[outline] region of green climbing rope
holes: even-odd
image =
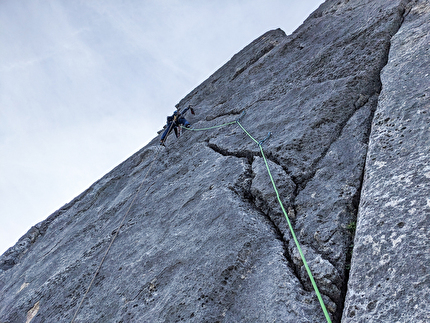
[[[244,110],[240,118],[234,121],[227,123],[211,127],[198,129],[183,128],[192,131],[200,131],[223,127],[229,125],[236,123],[259,147],[267,169],[271,182],[276,194],[278,202],[287,221],[289,229],[300,255],[306,270],[323,311],[326,319],[328,323],[332,323],[330,317],[326,308],[324,302],[314,279],[311,271],[308,265],[297,238],[287,213],[280,198],[280,196],[276,186],[268,164],[267,159],[262,148],[262,144],[270,135],[264,140],[259,142],[243,127],[239,120],[243,116],[245,112]]]
[[[299,243],[287,213],[280,198],[280,196],[271,173],[267,160],[262,147],[262,143],[257,141],[256,139],[252,137],[248,131],[241,125],[239,121],[235,121],[242,129],[254,142],[258,144],[268,172],[271,181],[277,197],[279,203],[285,217],[287,221],[290,231],[300,255],[312,284],[323,311],[326,319],[328,323],[332,323],[328,313],[322,298],[307,262],[302,251]]]
[[[258,141],[250,135],[250,133],[241,125],[239,121],[236,121],[236,122],[247,135],[256,143],[260,146]]]
[[[328,323],[332,323],[322,298],[306,260],[300,246],[286,211],[281,200],[265,155],[262,146],[263,142],[269,138],[271,133],[263,140],[259,142],[243,127],[239,121],[245,113],[245,109],[237,120],[227,123],[206,128],[195,129],[183,127],[190,131],[203,131],[222,127],[237,123],[243,131],[259,146],[263,158],[271,181],[281,208],[286,219],[291,233],[305,267],[323,311],[326,319]],[[73,323],[85,298],[89,291],[110,249],[122,226],[124,221],[140,190],[149,172],[157,157],[159,150],[157,153],[150,166],[131,203],[120,224],[103,257],[100,264],[93,277],[77,309],[76,310],[72,319],[72,323]]]
[[[326,318],[327,322],[332,323],[328,313],[323,301],[322,297],[319,291],[310,269],[307,263],[298,241],[287,213],[282,203],[277,189],[272,176],[265,156],[261,144],[259,146],[269,175],[279,203],[286,219],[291,233],[293,238],[301,257],[307,272],[317,296],[323,311]]]

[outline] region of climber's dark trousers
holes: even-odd
[[[168,122],[167,125],[166,129],[163,134],[161,138],[161,140],[162,142],[167,135],[168,135],[170,129],[170,131],[175,128],[175,133],[178,138],[177,128],[178,124],[180,124],[184,126],[186,126],[190,124],[185,118],[182,117],[177,120],[177,124],[172,126],[172,122]]]

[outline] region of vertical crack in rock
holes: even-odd
[[[308,177],[297,178],[296,176],[294,179],[297,186],[297,192],[296,196],[303,190],[305,189],[308,182],[312,181],[315,175],[318,170],[318,166],[321,162],[331,150],[332,146],[338,141],[342,134],[342,133],[359,108],[360,108],[367,103],[369,97],[361,94],[360,95],[356,102],[361,102],[358,104],[354,104],[357,110],[353,110],[349,116],[342,122],[340,124],[336,130],[331,141],[329,142],[327,146],[317,158],[313,162],[310,167],[311,170]],[[375,95],[376,91],[370,95],[372,96]],[[370,122],[369,124],[369,130],[370,128]]]
[[[241,197],[246,199],[270,221],[279,239],[283,242],[286,249],[285,256],[295,275],[301,283],[304,289],[308,291],[313,291],[312,287],[307,274],[305,270],[300,256],[297,251],[292,239],[285,239],[291,235],[287,226],[284,216],[281,211],[277,200],[264,163],[262,158],[258,157],[260,153],[245,151],[231,151],[222,148],[212,143],[208,143],[209,147],[219,153],[225,156],[233,156],[241,158],[247,158],[249,164],[253,166],[253,174],[248,176],[252,183],[250,188],[248,184],[241,185],[240,193]],[[301,243],[313,272],[316,273],[315,278],[322,294],[339,302],[339,298],[341,285],[341,281],[329,258],[325,258],[324,254],[317,255],[314,249],[302,241]],[[274,177],[278,178],[277,184],[281,192],[284,190],[287,177],[290,183],[286,195],[289,197],[282,202],[288,210],[288,213],[293,224],[295,216],[295,199],[298,194],[298,187],[291,177],[281,166],[269,151],[266,156],[270,165],[270,169],[274,171]],[[332,312],[336,312],[336,306],[329,300],[327,301]],[[258,182],[266,182],[262,187],[258,187]],[[329,287],[330,283],[335,283],[336,287]],[[249,184],[249,180],[243,182]],[[368,101],[365,99],[363,105]],[[259,175],[256,181],[256,174]],[[283,177],[285,180],[278,180]]]
[[[160,148],[155,140],[113,170],[70,203],[33,228],[12,248],[0,258],[0,321],[25,322],[27,312],[39,300],[41,308],[34,320],[57,321],[70,316],[90,277],[104,246],[115,231],[120,218],[141,181],[156,149],[161,149],[153,172],[144,184],[147,190],[140,193],[103,267],[81,315],[94,322],[140,320],[149,321],[186,321],[265,322],[269,321],[322,322],[324,318],[289,230],[258,148],[239,127],[231,126],[204,132],[186,132],[177,140],[171,136],[166,147]],[[375,283],[365,289],[359,266],[349,270],[354,227],[360,202],[360,211],[370,208],[361,220],[392,233],[390,238],[379,232],[380,245],[357,225],[352,263],[356,261],[367,267],[367,257],[387,240],[386,248],[402,244],[404,237],[415,224],[406,218],[393,224],[386,219],[377,220],[375,215],[401,204],[400,200],[386,200],[368,181],[381,181],[378,174],[391,159],[407,153],[403,151],[387,152],[397,138],[391,134],[394,130],[426,147],[410,120],[415,120],[415,127],[424,127],[426,106],[414,114],[408,112],[426,103],[426,92],[406,106],[397,100],[395,109],[374,113],[379,103],[383,108],[396,92],[418,87],[425,81],[426,66],[412,65],[414,73],[409,75],[408,59],[421,59],[407,57],[409,48],[388,62],[392,37],[401,38],[399,30],[403,21],[423,20],[429,5],[425,1],[416,0],[410,18],[406,0],[329,0],[324,3],[289,37],[279,30],[269,31],[247,46],[180,102],[178,108],[192,103],[197,113],[188,120],[197,127],[228,122],[246,108],[247,113],[240,121],[259,141],[271,130],[273,136],[264,148],[281,199],[289,214],[297,237],[334,323],[339,323],[344,310],[345,323],[362,321],[383,310],[381,302],[369,298],[374,289],[385,288],[399,277],[387,272],[389,282],[377,275]],[[399,65],[401,81],[390,79],[391,93],[382,87],[381,71],[387,65],[390,74]],[[416,175],[409,173],[397,179],[413,191],[424,192],[422,180],[412,187],[406,180]],[[419,206],[403,209],[414,219],[421,218]],[[426,280],[420,276],[405,274],[412,277],[419,293]],[[426,156],[408,156],[422,166]],[[386,203],[369,200],[369,191]],[[421,228],[416,228],[421,241],[426,240]],[[402,296],[403,291],[390,290],[390,295]],[[390,114],[405,113],[393,121]],[[379,264],[384,271],[386,259],[382,258]],[[401,44],[420,40],[414,36]],[[423,267],[418,262],[416,272],[421,274]],[[430,203],[417,197],[415,203]],[[350,294],[349,304],[345,300],[345,293]],[[423,49],[419,55],[429,57]],[[415,36],[420,27],[410,32]]]
[[[220,148],[214,144],[208,144],[208,147],[212,149],[216,152],[224,156],[234,156],[240,158],[246,158],[248,162],[248,167],[245,173],[239,179],[235,186],[231,188],[240,198],[247,202],[264,217],[271,226],[276,239],[282,242],[284,249],[284,254],[288,266],[306,291],[312,291],[312,288],[302,282],[303,277],[299,273],[299,269],[292,260],[288,247],[288,242],[285,237],[291,234],[286,231],[284,215],[278,211],[275,213],[274,209],[279,210],[279,205],[276,199],[274,199],[274,191],[265,167],[262,163],[262,158],[251,152],[245,151],[228,152]],[[257,188],[253,187],[254,180],[257,175],[253,168],[256,157],[259,161],[258,180],[265,179],[264,191],[264,195],[270,195],[271,199],[270,204],[267,200],[267,196],[263,196],[262,192]],[[291,186],[295,191],[295,185],[291,182]],[[287,209],[292,210],[289,204]],[[279,227],[285,227],[282,231]],[[286,186],[281,184],[282,187]],[[294,212],[290,212],[292,215]]]
[[[349,228],[351,232],[351,238],[349,241],[346,255],[344,275],[341,292],[341,300],[337,311],[335,315],[336,321],[341,322],[347,294],[349,277],[350,273],[352,255],[354,251],[354,246],[353,241],[354,241],[357,218],[363,185],[364,173],[366,168],[367,154],[371,129],[371,124],[373,122],[377,104],[375,104],[374,108],[371,109],[371,122],[369,125],[366,135],[366,152],[362,169],[359,179],[360,183],[356,193],[352,198],[352,201],[354,205],[354,216]],[[407,11],[407,3],[410,1],[402,1],[399,6],[399,14],[398,23],[394,25],[393,30],[390,35],[390,40],[382,60],[378,75],[378,86],[381,90],[382,86],[381,75],[383,69],[387,64],[389,59],[391,44],[391,40],[400,29],[404,21],[405,17],[409,12],[410,8]],[[376,101],[377,102],[379,101],[380,91],[378,91]]]
[[[264,160],[260,157],[255,157],[253,161],[250,165],[250,170],[252,173],[251,180],[245,190],[249,197],[250,203],[263,214],[272,225],[276,233],[277,239],[283,242],[285,250],[284,254],[289,266],[292,270],[304,289],[310,291],[304,283],[303,278],[299,273],[299,269],[292,260],[292,256],[288,247],[288,241],[287,237],[291,236],[286,224],[285,218],[282,212],[269,176],[267,172]],[[291,210],[291,205],[292,195],[295,189],[295,184],[284,174],[282,169],[268,159],[269,166],[280,194],[284,206],[289,212],[290,218],[293,213]]]
[[[422,220],[429,212],[421,207],[428,201],[428,185],[419,172],[428,165],[428,119],[428,104],[423,98],[428,97],[428,82],[429,65],[428,52],[429,8],[428,1],[403,1],[403,12],[397,32],[392,35],[390,48],[384,68],[381,72],[382,89],[373,121],[360,200],[360,206],[351,272],[343,315],[343,322],[390,322],[400,319],[413,322],[425,322],[430,319],[428,308],[421,300],[428,299],[430,289],[423,288],[425,282],[423,269],[429,261],[428,253],[422,251],[428,250],[428,245],[420,242],[430,240],[417,232],[428,229],[428,221]]]
[[[314,293],[313,288],[311,284],[295,245],[291,248],[292,240],[286,237],[291,237],[284,215],[281,211],[280,207],[263,159],[250,152],[228,152],[220,148],[213,144],[207,144],[210,148],[224,156],[234,156],[240,158],[247,158],[248,162],[248,169],[240,178],[235,187],[230,188],[240,197],[246,201],[264,217],[270,224],[272,228],[276,239],[282,242],[284,249],[284,256],[288,266],[299,282],[304,291]],[[284,205],[287,210],[291,221],[294,223],[294,207],[292,202],[297,188],[295,184],[280,166],[269,159],[268,162]],[[337,299],[340,290],[326,289],[321,283],[321,279],[327,279],[324,277],[331,274],[331,281],[339,280],[339,278],[334,278],[332,271],[333,266],[324,258],[312,256],[308,261],[312,268],[317,275],[313,277],[316,279],[318,285],[322,286],[320,291],[324,298],[330,312],[334,313],[336,310],[336,306],[332,299]],[[302,248],[308,255],[316,253],[309,246],[303,245]],[[315,270],[315,264],[325,269],[324,276],[317,276],[322,270]],[[297,258],[293,261],[293,254]]]
[[[364,174],[366,166],[367,153],[371,128],[371,122],[373,121],[377,103],[379,99],[380,91],[375,93],[376,99],[376,103],[371,110],[370,121],[366,135],[366,152],[362,169],[359,179],[360,183],[356,192],[352,197],[352,201],[354,209],[354,215],[349,227],[347,227],[351,233],[351,238],[349,241],[346,254],[344,275],[341,292],[341,301],[339,302],[339,306],[335,316],[337,322],[341,321],[345,303],[348,285],[352,255],[354,251],[353,243],[355,234],[355,229],[357,218],[358,208],[361,198],[361,193],[363,185]],[[400,29],[405,17],[408,13],[405,8],[408,1],[405,1],[400,4],[399,9],[400,9],[398,21],[391,33],[390,42],[389,42],[382,60],[378,76],[378,86],[380,90],[382,87],[381,72],[388,62],[391,45],[391,39]]]

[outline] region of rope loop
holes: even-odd
[[[315,292],[325,316],[327,323],[332,323],[329,315],[315,281],[303,253],[287,213],[282,202],[269,167],[268,162],[263,150],[263,144],[271,137],[272,133],[270,131],[262,141],[258,141],[244,128],[240,122],[240,119],[246,114],[244,109],[239,117],[239,118],[231,122],[211,127],[198,129],[188,128],[182,128],[192,131],[200,131],[213,129],[222,127],[233,124],[237,124],[259,147],[266,166],[267,171],[269,176],[278,201],[284,215],[288,224],[289,229],[300,255]],[[122,220],[103,257],[101,262],[92,279],[72,319],[71,323],[73,323],[83,302],[91,287],[113,243],[123,225],[124,221],[137,197],[139,192],[157,157],[160,150],[158,150],[152,162],[129,207]]]

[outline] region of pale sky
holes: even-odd
[[[324,0],[232,0],[228,1],[190,0],[141,1],[135,0],[1,0],[0,5],[0,255],[33,226],[67,203],[116,166],[148,143],[164,125],[166,116],[173,112],[177,103],[245,46],[267,31],[278,28],[290,35]]]

